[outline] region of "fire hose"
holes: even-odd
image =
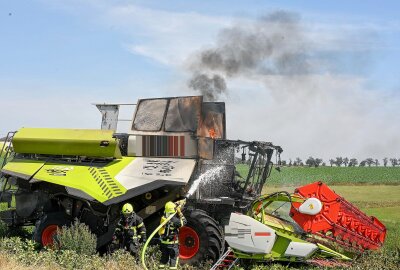
[[[145,260],[145,256],[148,245],[158,231],[164,226],[176,215],[178,211],[177,210],[172,214],[159,225],[152,233],[148,238],[143,247],[141,254],[141,261],[142,265],[145,270],[148,270]],[[183,207],[186,201],[186,199],[185,199],[176,203],[177,205],[177,209],[179,206],[179,208]]]

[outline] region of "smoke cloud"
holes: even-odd
[[[191,58],[190,69],[194,74],[189,81],[188,86],[204,95],[206,99],[211,100],[218,99],[221,94],[226,94],[227,89],[225,79],[238,77],[240,76],[249,77],[273,75],[281,75],[292,76],[308,74],[312,68],[309,60],[310,54],[307,50],[307,40],[304,35],[299,16],[293,13],[280,11],[265,16],[250,24],[240,25],[224,29],[219,33],[217,42],[215,47],[206,49],[198,53]]]
[[[197,91],[200,91],[206,100],[216,100],[220,94],[224,92],[226,89],[226,83],[224,78],[217,74],[212,75],[212,77],[209,77],[209,75],[200,73],[201,74],[195,74],[192,78],[189,83],[189,87]]]
[[[397,116],[400,103],[400,96],[372,86],[363,72],[368,69],[374,48],[369,48],[377,43],[376,34],[369,31],[362,31],[334,28],[329,29],[316,27],[303,23],[298,14],[282,11],[277,11],[252,22],[241,22],[220,31],[214,45],[192,54],[188,61],[187,67],[191,74],[188,84],[190,89],[200,92],[206,99],[211,101],[224,99],[229,109],[227,126],[230,137],[248,140],[269,140],[285,148],[283,158],[307,157],[311,155],[315,157],[321,157],[326,161],[337,156],[357,157],[361,160],[371,156],[378,158],[397,156],[400,151],[399,129]]]

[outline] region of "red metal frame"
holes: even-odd
[[[323,207],[320,213],[316,215],[309,215],[300,213],[297,210],[301,203],[293,202],[290,212],[293,219],[307,232],[322,236],[345,246],[362,250],[367,249],[377,249],[383,245],[386,234],[386,228],[379,220],[374,217],[370,217],[363,213],[356,207],[338,195],[326,185],[321,182],[317,182],[299,188],[295,190],[295,194],[304,198],[309,198],[313,197],[317,198],[323,203]]]

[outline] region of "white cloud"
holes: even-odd
[[[266,91],[264,87],[254,83],[244,82],[232,82],[233,88],[233,94],[235,98],[228,100],[228,126],[231,136],[249,139],[271,140],[284,148],[284,159],[299,157],[305,158],[311,155],[327,159],[337,156],[345,156],[363,159],[370,156],[374,158],[382,158],[386,156],[397,156],[400,151],[400,143],[397,111],[400,105],[400,96],[383,96],[381,92],[365,90],[365,80],[361,78],[326,74],[309,76],[301,78],[282,78],[270,77],[267,86],[270,90]]]
[[[101,24],[107,29],[126,34],[126,40],[121,41],[121,45],[132,53],[147,57],[162,64],[177,67],[183,64],[186,58],[192,53],[202,48],[213,45],[218,33],[222,28],[237,25],[251,24],[254,20],[248,17],[214,16],[202,14],[195,12],[175,12],[148,8],[134,4],[128,1],[94,0],[88,0],[84,1],[72,0],[67,1],[63,0],[56,1],[42,0],[49,4],[78,15],[86,17],[93,22]],[[315,50],[328,51],[361,51],[388,46],[377,39],[375,33],[383,31],[400,31],[399,24],[394,22],[383,24],[378,24],[371,22],[366,23],[353,20],[353,22],[339,21],[334,18],[326,19],[319,16],[315,19],[325,19],[321,22],[310,22],[303,17],[304,32],[309,43]]]
[[[182,13],[178,12],[170,12],[145,8],[135,5],[130,4],[122,5],[110,6],[106,8],[101,16],[102,23],[117,30],[130,35],[134,41],[129,43],[125,42],[124,47],[127,47],[131,52],[148,57],[165,65],[176,66],[181,65],[190,53],[213,41],[218,30],[222,27],[228,26],[231,20],[223,17],[215,17],[203,15],[193,12]]]
[[[148,57],[165,65],[178,66],[192,53],[200,49],[213,44],[220,29],[234,25],[252,24],[253,19],[238,17],[220,17],[204,15],[194,12],[175,12],[151,9],[142,7],[132,4],[108,5],[103,6],[102,20],[107,26],[130,35],[135,40],[127,46],[131,52]],[[310,41],[308,45],[323,52],[330,51],[362,51],[387,47],[375,34],[381,31],[395,30],[397,28],[369,23],[358,23],[336,22],[331,23],[303,22],[306,39]]]

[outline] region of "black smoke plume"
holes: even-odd
[[[205,96],[209,100],[217,100],[222,94],[226,95],[227,88],[226,79],[241,76],[250,77],[272,75],[302,75],[306,74],[310,71],[311,67],[309,63],[310,54],[307,50],[307,42],[302,29],[299,16],[293,13],[279,11],[260,18],[252,23],[245,23],[221,30],[218,35],[218,38],[214,47],[203,50],[194,55],[190,60],[190,70],[194,73],[188,83],[189,87]]]

